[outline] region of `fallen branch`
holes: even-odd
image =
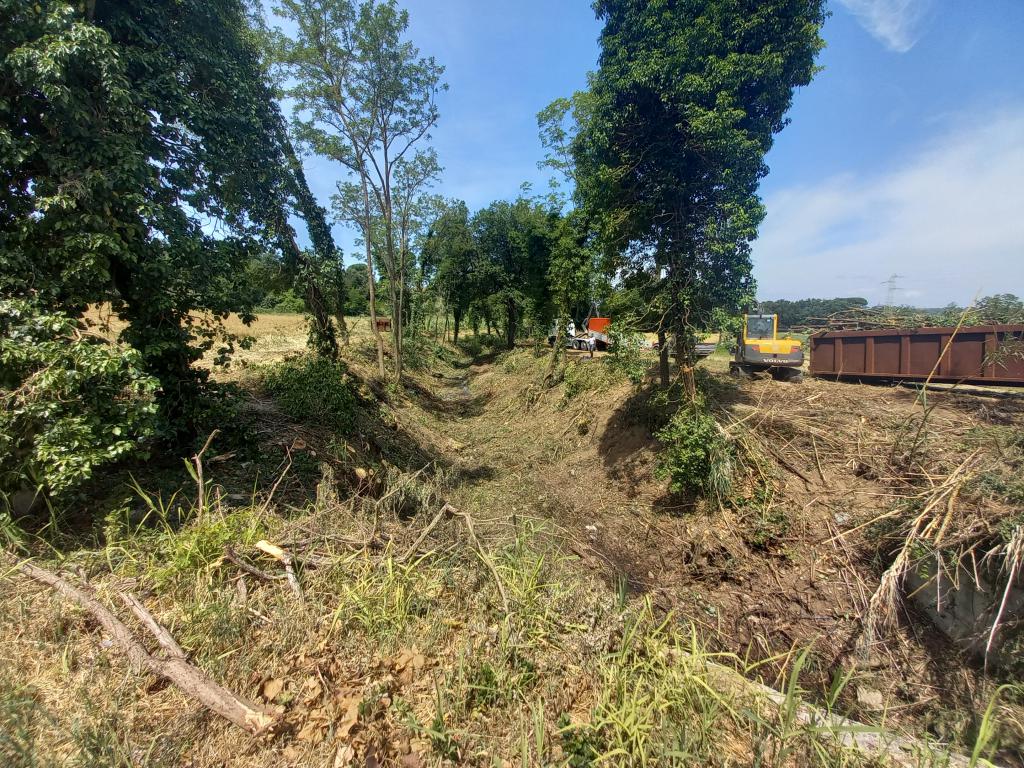
[[[406,561],[416,553],[429,535],[444,518],[451,514],[458,514],[457,510],[446,502],[432,520],[424,528],[414,542],[403,554],[396,558],[398,562],[402,562]]]
[[[225,546],[225,558],[236,566],[245,573],[261,581],[268,582],[279,580],[284,577],[271,575],[260,569],[253,566],[241,559],[230,545]]]
[[[256,548],[272,557],[282,563],[285,570],[286,578],[290,587],[297,597],[301,600],[303,599],[303,594],[293,567],[293,559],[291,555],[280,547],[265,540],[261,540],[256,543]]]
[[[65,598],[85,609],[103,626],[125,653],[135,671],[145,670],[174,684],[187,696],[196,700],[215,713],[253,734],[263,733],[273,728],[279,719],[274,712],[237,695],[217,683],[185,659],[184,653],[168,632],[163,628],[134,596],[121,592],[121,597],[165,651],[167,659],[152,655],[123,622],[92,595],[44,568],[22,561],[15,564],[16,570],[26,577],[48,586]]]
[[[506,614],[510,614],[510,606],[507,594],[502,581],[496,567],[484,550],[479,540],[476,535],[473,525],[473,519],[468,513],[462,512],[452,508],[451,512],[462,519],[466,527],[468,535],[480,558],[491,573],[494,579],[502,601],[504,610]]]

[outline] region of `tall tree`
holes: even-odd
[[[481,256],[480,286],[502,309],[505,315],[506,347],[513,348],[523,319],[532,314],[536,316],[549,300],[547,276],[550,263],[554,228],[558,219],[558,214],[531,200],[520,198],[513,203],[498,201],[474,215],[472,223],[475,240]]]
[[[764,213],[756,189],[768,169],[764,161],[775,134],[785,126],[794,87],[808,84],[815,71],[814,58],[823,45],[819,31],[825,15],[824,0],[596,0],[595,9],[603,24],[599,70],[593,75],[585,118],[572,144],[579,200],[619,255],[619,265],[654,275],[664,274],[668,303],[667,325],[675,334],[678,367],[692,392],[693,329],[707,323],[715,306],[736,305],[752,292],[750,246]]]
[[[439,116],[435,99],[440,88],[443,69],[432,57],[421,57],[417,48],[405,38],[409,16],[392,0],[365,0],[357,5],[350,0],[282,0],[274,11],[293,25],[293,34],[279,33],[277,39],[278,58],[292,80],[286,94],[295,100],[300,135],[319,153],[341,162],[356,178],[339,189],[345,219],[352,220],[362,200],[360,219],[370,278],[370,289],[374,291],[373,249],[375,233],[380,232],[381,246],[379,253],[388,283],[391,302],[394,374],[402,378],[403,303],[409,264],[402,242],[400,211],[403,196],[409,201],[435,178],[439,169],[432,152],[423,149]],[[383,375],[383,350],[378,337],[378,360]],[[371,299],[370,314],[375,317],[375,294]]]
[[[183,436],[196,427],[190,415],[207,375],[192,363],[219,342],[226,353],[232,346],[221,321],[232,310],[249,320],[256,295],[242,281],[250,256],[278,241],[288,196],[276,126],[278,119],[250,34],[242,0],[179,1],[103,0],[88,3],[0,1],[0,125],[0,172],[4,177],[0,221],[0,290],[72,316],[91,303],[107,301],[128,324],[122,338],[140,351],[146,371],[160,379],[159,400],[167,432]]]
[[[421,261],[435,272],[434,282],[447,310],[453,315],[453,340],[457,344],[462,322],[472,303],[481,296],[479,253],[471,229],[468,209],[464,201],[454,201],[445,209],[433,224],[422,248]]]

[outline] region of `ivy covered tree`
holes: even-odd
[[[617,269],[665,278],[661,289],[667,296],[665,326],[675,334],[678,367],[692,392],[695,328],[706,327],[716,306],[737,306],[753,292],[749,249],[764,214],[756,189],[768,170],[764,160],[776,134],[784,127],[794,88],[808,84],[815,71],[814,58],[823,45],[819,32],[825,15],[824,0],[596,0],[595,9],[603,23],[600,58],[571,148],[579,200],[618,259]]]
[[[184,439],[196,434],[207,373],[195,364],[210,349],[223,359],[235,344],[221,322],[231,311],[248,321],[259,294],[244,279],[253,255],[276,249],[289,237],[288,214],[302,207],[296,176],[289,174],[279,114],[264,76],[242,0],[98,0],[90,2],[0,0],[0,295],[19,302],[17,312],[81,325],[85,307],[105,302],[126,325],[120,339],[139,355],[128,357],[141,375],[158,382],[155,393],[160,419],[125,420],[118,428]],[[87,421],[97,413],[95,399],[83,396],[60,402]],[[95,455],[104,431],[77,432],[82,454]],[[26,356],[19,370],[29,378],[53,366]],[[129,374],[110,368],[111,388]],[[81,360],[96,359],[95,350],[81,347]],[[24,382],[4,380],[4,389],[17,390]],[[111,391],[95,381],[94,392]],[[15,439],[31,439],[32,430]]]

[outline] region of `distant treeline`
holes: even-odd
[[[975,301],[969,309],[952,304],[939,308],[923,309],[907,306],[870,308],[871,316],[884,317],[898,327],[958,325],[962,318],[964,325],[1010,324],[1024,323],[1024,301],[1015,295],[1007,293],[983,297]],[[785,300],[764,301],[759,304],[761,312],[779,315],[779,327],[785,329],[807,325],[814,326],[821,325],[818,321],[836,314],[859,310],[868,310],[868,300],[858,297],[823,299],[810,298],[793,301]]]
[[[793,326],[806,325],[811,318],[825,318],[835,313],[857,308],[863,308],[868,306],[868,299],[857,297],[828,299],[810,298],[793,301],[785,300],[765,301],[760,304],[762,312],[779,315],[779,327],[787,329]]]

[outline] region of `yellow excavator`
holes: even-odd
[[[802,380],[802,367],[804,360],[802,342],[796,339],[778,337],[778,316],[765,314],[748,314],[743,316],[743,325],[738,339],[734,359],[730,364],[730,372],[752,378],[758,373],[767,372],[776,380],[797,381]]]

